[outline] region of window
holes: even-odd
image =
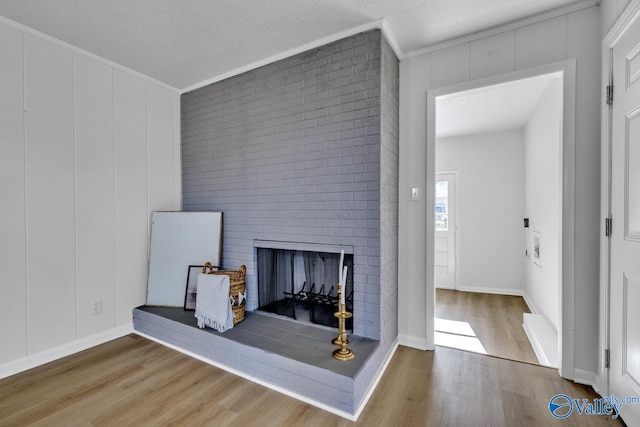
[[[435,227],[436,231],[448,231],[449,227],[448,220],[449,213],[448,208],[448,181],[437,181],[436,184],[435,215]]]

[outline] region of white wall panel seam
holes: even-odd
[[[180,94],[174,97],[174,151],[175,155],[174,159],[175,171],[175,189],[174,187],[175,198],[174,207],[178,210],[182,210],[182,188],[181,175],[182,171],[181,162],[181,122],[180,124],[181,113]]]
[[[22,50],[22,71],[23,75],[22,82],[23,108],[23,131],[24,169],[24,205],[25,227],[25,278],[25,331],[26,355],[30,354],[28,334],[29,334],[29,264],[28,249],[29,245],[28,232],[28,216],[27,212],[28,204],[28,184],[27,180],[28,176],[27,171],[28,166],[27,157],[27,115],[26,88],[25,43],[25,37],[24,32],[21,32]]]
[[[73,140],[73,162],[74,168],[73,172],[74,216],[74,257],[75,305],[75,339],[77,340],[79,335],[78,296],[79,291],[78,274],[78,205],[77,176],[77,141],[76,134],[77,130],[76,109],[76,53],[72,52],[72,65],[71,69],[72,73],[72,112],[73,132],[72,136]]]
[[[146,175],[146,209],[147,231],[146,245],[147,263],[148,265],[151,233],[150,197],[150,191],[151,187],[150,182],[150,169],[149,158],[150,154],[149,143],[149,83],[148,80],[145,84],[145,133],[146,155],[145,159]]]
[[[117,184],[118,176],[117,164],[116,123],[117,118],[116,113],[116,87],[115,70],[112,66],[111,71],[112,107],[113,125],[112,137],[113,157],[113,230],[113,257],[114,279],[113,288],[114,303],[113,310],[113,323],[114,327],[118,327],[118,277],[119,279],[118,270],[118,204],[117,200],[118,188]]]

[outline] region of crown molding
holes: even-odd
[[[323,46],[328,44],[357,34],[375,29],[382,29],[383,25],[383,19],[378,20],[324,37],[294,48],[257,61],[194,84],[181,90],[181,94],[187,93],[200,88],[258,68],[287,58],[309,50]]]
[[[380,19],[327,36],[297,47],[254,62],[180,89],[144,74],[60,40],[19,23],[0,16],[0,23],[57,45],[76,53],[93,59],[113,68],[141,78],[180,94],[183,94],[289,57],[336,41],[360,33],[376,29],[381,31],[399,60],[403,60],[479,39],[523,27],[590,7],[599,5],[602,0],[581,0],[574,3],[546,12],[477,32],[430,45],[410,52],[403,52],[393,32],[385,19]],[[640,12],[640,1],[634,0],[614,26],[605,39],[611,42],[622,30],[624,26],[624,17],[628,18]]]
[[[417,56],[430,53],[464,43],[466,43],[508,31],[517,29],[543,21],[574,12],[594,6],[598,6],[602,0],[582,0],[562,7],[545,12],[491,28],[430,45],[413,51],[408,52],[400,59],[406,59]]]
[[[383,19],[381,25],[381,30],[383,35],[399,60],[403,59],[404,54],[400,48],[394,35],[386,20]]]

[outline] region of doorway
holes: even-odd
[[[532,311],[542,313],[555,327],[555,352],[568,360],[566,364],[559,360],[555,365],[561,369],[572,365],[568,351],[562,345],[573,348],[571,329],[562,317],[572,312],[572,298],[566,299],[567,293],[573,292],[573,283],[567,263],[561,263],[561,259],[574,251],[566,239],[574,231],[566,225],[572,220],[572,215],[566,215],[572,208],[568,202],[573,196],[573,185],[567,186],[567,180],[572,174],[574,160],[570,148],[575,143],[570,128],[562,124],[571,123],[572,100],[575,95],[571,89],[575,66],[573,60],[562,63],[514,73],[507,75],[430,91],[428,95],[428,118],[427,171],[431,165],[435,174],[427,174],[427,200],[433,203],[433,210],[428,207],[427,245],[434,257],[433,266],[434,282],[439,285],[442,281],[438,279],[443,272],[438,233],[433,224],[438,216],[438,199],[436,195],[436,174],[442,169],[437,166],[438,153],[436,147],[441,126],[437,124],[440,101],[453,99],[461,94],[479,96],[491,89],[511,90],[520,82],[525,80],[538,84],[550,75],[559,82],[560,100],[557,117],[558,125],[553,129],[559,142],[556,148],[557,167],[551,169],[557,179],[556,194],[553,198],[556,229],[543,224],[540,214],[533,215],[530,228],[525,228],[524,218],[529,216],[524,202],[519,213],[505,213],[505,202],[511,198],[504,192],[497,202],[490,202],[485,195],[497,185],[485,185],[481,192],[476,191],[478,197],[487,201],[464,202],[462,196],[455,198],[458,211],[456,216],[459,235],[455,241],[456,260],[453,274],[455,287],[459,291],[524,297]],[[513,105],[509,111],[494,115],[502,128],[489,128],[491,120],[478,112],[489,111],[493,103],[485,98],[483,105],[466,105],[472,116],[454,115],[451,127],[458,129],[473,124],[476,128],[473,133],[487,135],[489,140],[501,139],[494,133],[516,131],[526,124],[505,124],[515,110]],[[496,221],[501,224],[515,219],[516,225],[511,224],[508,232],[505,228],[476,240],[478,247],[474,248],[462,242],[462,213],[466,211],[469,216],[490,215],[488,221]],[[539,309],[527,296],[526,288],[522,285],[527,277],[538,275],[543,268],[555,275],[555,285],[546,295],[552,294],[554,302]],[[504,256],[497,257],[503,265],[491,267],[487,261],[481,261],[476,273],[463,273],[464,268],[494,251],[492,247],[501,237],[518,235],[519,242],[511,252],[517,254],[518,261],[507,263]],[[505,271],[520,262],[520,280],[506,280],[512,284],[504,284]],[[510,168],[509,155],[497,160],[497,166],[488,166],[492,170]],[[539,252],[556,265],[543,264],[534,250],[534,241],[544,249]],[[465,248],[476,256],[463,256]],[[527,185],[523,183],[519,192],[525,194]],[[533,182],[545,178],[539,172]],[[473,161],[481,164],[485,159],[477,157]],[[466,184],[467,179],[459,172],[460,180]],[[521,96],[510,96],[508,100],[521,99]],[[508,182],[513,180],[502,178],[500,182]],[[526,168],[523,159],[520,171]],[[446,165],[445,169],[453,169],[452,165]],[[434,291],[434,313],[436,296]],[[555,252],[552,244],[555,238]],[[441,321],[434,318],[434,324]],[[433,191],[431,198],[428,190]]]

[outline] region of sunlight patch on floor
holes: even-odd
[[[435,345],[469,351],[482,354],[487,354],[487,352],[468,322],[457,321],[444,319],[435,318]]]

